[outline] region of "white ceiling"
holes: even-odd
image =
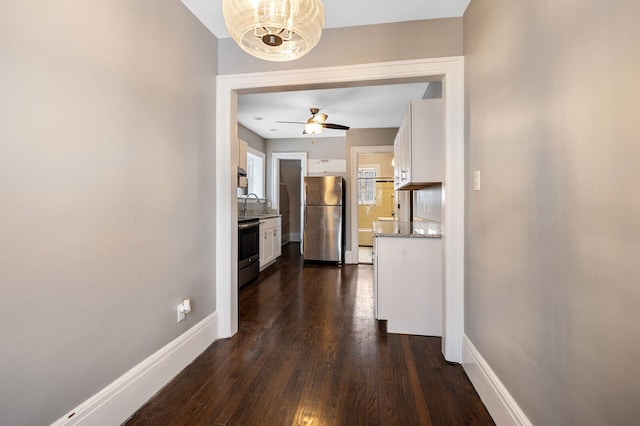
[[[238,122],[265,139],[294,138],[301,138],[304,124],[283,124],[276,121],[286,121],[305,122],[311,115],[309,108],[316,107],[328,116],[326,123],[342,124],[354,128],[382,128],[399,127],[404,111],[410,100],[422,98],[429,82],[419,83],[327,89],[255,94],[238,96]],[[344,136],[346,132],[340,130],[324,129],[321,135],[314,137],[337,137]],[[313,137],[307,134],[303,137]]]
[[[324,28],[334,28],[376,24],[463,16],[470,0],[404,0],[400,1],[378,0],[323,0],[326,18]],[[221,10],[222,0],[181,0],[204,25],[219,39],[228,37]]]
[[[423,98],[428,82],[409,84],[342,88],[239,95],[238,100],[238,122],[266,139],[293,138],[302,138],[303,125],[275,123],[278,121],[306,121],[311,115],[308,108],[316,107],[329,116],[326,122],[346,125],[352,128],[376,128],[399,127],[402,116],[409,100]],[[385,0],[323,0],[326,18],[324,28],[333,28],[463,16],[470,0],[404,0],[400,2]],[[180,0],[218,39],[228,37],[221,10],[222,0]],[[344,136],[346,131],[325,129],[318,137],[329,137]]]

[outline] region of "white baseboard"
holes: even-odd
[[[497,426],[507,425],[530,426],[532,424],[494,372],[466,335],[463,335],[463,339],[462,356],[464,369],[483,402],[491,415]]]
[[[174,340],[169,343],[64,416],[51,425],[54,426],[83,425],[100,426],[109,426],[122,424],[126,420],[165,385],[207,348],[218,336],[218,314],[214,312]]]

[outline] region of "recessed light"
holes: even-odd
[[[273,129],[270,129],[270,131],[275,132],[279,130],[275,128],[271,128]]]
[[[263,120],[263,117],[261,117],[257,116],[259,117],[254,117],[254,120],[260,121]]]

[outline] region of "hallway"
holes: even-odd
[[[373,268],[369,265],[346,265],[342,267],[322,265],[303,265],[297,244],[291,243],[283,247],[283,255],[255,281],[240,290],[240,330],[233,338],[216,341],[200,356],[133,416],[125,425],[429,425],[494,424],[460,365],[446,364],[440,352],[441,338],[386,334],[384,324],[376,321],[373,315]]]

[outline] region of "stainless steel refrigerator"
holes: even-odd
[[[324,176],[322,177],[305,177],[303,256],[304,260],[334,262],[343,263],[345,243],[344,218],[345,190],[344,179],[339,176]]]

